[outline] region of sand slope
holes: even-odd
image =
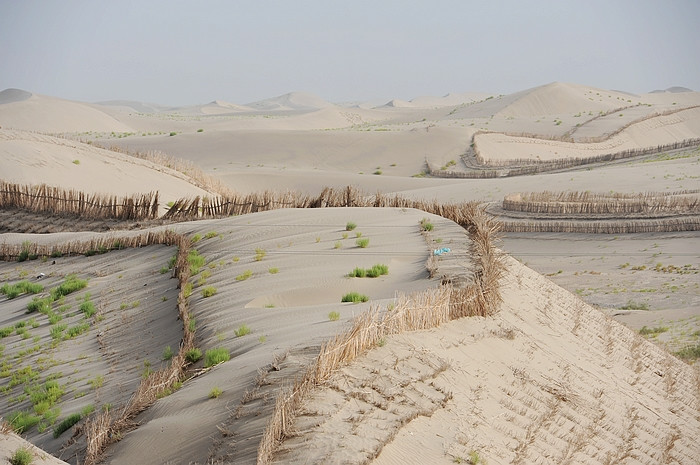
[[[285,442],[278,463],[370,463],[379,464],[420,463],[467,463],[472,453],[492,464],[529,463],[580,464],[636,464],[695,463],[700,451],[696,438],[700,433],[700,378],[698,372],[599,312],[531,270],[509,258],[502,310],[491,318],[468,318],[449,323],[437,329],[392,337],[382,346],[340,372],[306,405],[306,413],[298,422],[298,435]]]
[[[161,195],[161,203],[187,196],[208,195],[205,190],[195,187],[187,176],[172,169],[120,153],[102,149],[84,143],[23,131],[0,129],[0,160],[2,164],[2,171],[0,175],[4,181],[21,184],[39,184],[43,183],[90,192],[124,195],[159,190]]]
[[[10,128],[55,133],[69,132],[96,131],[111,132],[109,131],[126,132],[132,130],[129,126],[87,104],[36,94],[31,94],[27,98],[25,90],[24,98],[17,98],[18,93],[16,89],[3,90],[4,95],[0,95],[0,125],[4,128]]]

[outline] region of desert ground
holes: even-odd
[[[557,82],[507,95],[468,93],[371,103],[336,104],[299,92],[245,104],[217,101],[183,108],[131,101],[81,103],[10,88],[0,92],[0,282],[1,418],[0,453],[6,460],[24,443],[39,463],[490,463],[693,464],[700,455],[700,374],[697,363],[700,330],[700,93],[677,88],[640,95]],[[136,214],[133,200],[157,191],[158,197],[149,212]],[[322,377],[319,368],[328,358],[332,340],[342,355]],[[350,292],[366,297],[365,303],[340,302]],[[491,214],[503,232],[491,236]],[[384,267],[377,277],[358,276]],[[454,309],[469,306],[468,317]]]

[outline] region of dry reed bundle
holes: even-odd
[[[412,203],[415,209],[419,203],[427,211],[444,215],[466,228],[472,240],[472,259],[475,265],[474,282],[464,289],[455,289],[450,285],[401,298],[393,310],[382,315],[378,307],[372,307],[354,319],[350,328],[324,344],[318,356],[305,373],[291,388],[281,390],[278,395],[273,413],[259,445],[257,464],[269,464],[279,443],[290,433],[295,418],[304,400],[314,388],[325,381],[340,367],[354,360],[376,345],[383,337],[402,332],[435,327],[451,319],[472,315],[489,315],[496,311],[501,301],[499,281],[504,270],[502,257],[493,244],[499,229],[499,223],[487,215],[484,210],[474,204],[442,205],[435,202],[411,202],[398,197],[400,202]]]
[[[624,214],[637,213],[656,214],[660,213],[675,214],[700,214],[700,197],[696,195],[700,190],[687,190],[669,193],[648,192],[632,194],[615,193],[611,194],[572,191],[555,193],[549,191],[529,193],[516,193],[507,195],[504,199],[502,205],[504,210],[543,214],[554,214],[558,215],[581,214],[593,215],[598,214]]]
[[[158,209],[158,192],[152,192],[148,194],[139,194],[128,197],[120,197],[109,195],[89,194],[74,190],[67,190],[42,184],[38,185],[23,185],[8,183],[0,180],[0,208],[15,208],[27,210],[34,212],[65,216],[77,216],[90,219],[142,220],[157,217]]]

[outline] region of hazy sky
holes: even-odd
[[[84,101],[126,99],[174,105],[204,103],[218,99],[242,104],[295,91],[310,92],[332,102],[401,98],[475,91],[509,93],[555,81],[571,82],[638,93],[678,85],[700,90],[700,0],[459,1],[363,0],[202,1],[0,0],[0,89],[15,87],[38,93]]]

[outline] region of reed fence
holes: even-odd
[[[121,197],[109,195],[89,194],[75,190],[67,190],[42,184],[38,185],[21,185],[0,181],[0,208],[16,208],[41,213],[56,215],[70,215],[88,219],[142,220],[156,218],[158,214],[158,192]]]
[[[648,214],[700,214],[700,190],[685,190],[673,192],[650,192],[631,194],[616,193],[612,194],[573,191],[556,193],[547,191],[530,193],[515,193],[506,195],[502,203],[502,208],[507,211],[525,212],[530,213],[560,215],[583,214],[589,215],[610,214],[618,214],[622,215],[643,213]]]
[[[549,232],[560,233],[607,234],[650,233],[700,231],[700,217],[669,218],[657,220],[634,220],[592,221],[502,221],[502,231],[506,232],[521,233]]]

